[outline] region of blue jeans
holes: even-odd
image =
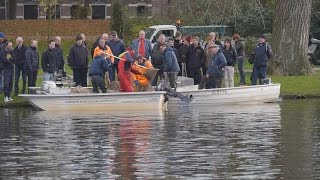
[[[21,72],[22,74],[22,79],[23,83],[22,94],[25,94],[26,90],[26,76],[27,78],[26,69],[26,65],[24,64],[16,64],[15,67],[15,81],[14,90],[17,95],[19,92],[19,82]]]
[[[239,57],[238,60],[238,68],[240,76],[240,85],[245,84],[245,74],[243,68],[244,58],[243,57]]]
[[[254,66],[253,69],[251,81],[251,85],[255,85],[257,84],[257,80],[259,77],[259,81],[261,85],[261,80],[266,78],[267,66]]]
[[[0,69],[0,94],[3,90],[3,69]]]
[[[5,97],[11,97],[11,94],[10,96],[13,86],[14,70],[13,66],[12,68],[7,68],[3,69],[4,83],[3,90]]]
[[[43,81],[54,81],[54,74],[52,73],[44,72],[43,77]]]

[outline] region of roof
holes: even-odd
[[[156,29],[165,28],[174,28],[177,26],[173,25],[156,25],[148,27],[151,28]]]
[[[210,25],[208,26],[181,26],[181,28],[210,28],[225,27],[229,27],[225,25]],[[161,29],[165,28],[164,29],[170,28],[174,28],[177,26],[173,25],[153,25],[155,26],[151,26],[148,28],[158,29],[163,28]]]

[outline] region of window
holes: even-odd
[[[146,10],[145,6],[137,6],[137,16],[144,16],[146,14]]]
[[[0,7],[5,7],[5,0],[0,0]]]
[[[60,19],[60,5],[56,5],[54,10],[54,14],[52,15],[52,19]],[[49,14],[47,14],[46,17],[46,19],[49,19]]]
[[[38,19],[38,6],[36,5],[24,5],[24,19]]]
[[[5,19],[6,17],[6,12],[4,8],[0,8],[0,19]]]
[[[78,5],[72,5],[71,8],[71,17],[73,18],[77,18],[77,16],[78,12],[77,14],[78,9]]]
[[[165,36],[169,38],[169,37],[173,37],[174,35],[174,34],[173,30],[163,30],[159,31],[161,33],[159,34],[164,34]]]
[[[106,10],[105,5],[93,5],[92,8],[92,19],[105,19],[106,15]]]

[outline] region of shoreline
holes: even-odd
[[[14,101],[6,103],[2,101],[0,103],[0,108],[32,108],[32,105],[26,100],[22,99],[18,99],[16,102],[14,99]],[[280,95],[279,99],[284,100],[294,100],[311,99],[320,99],[320,95],[316,95],[308,94],[310,95],[305,94],[303,95]]]

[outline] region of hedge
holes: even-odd
[[[58,35],[63,37],[66,39],[73,39],[77,33],[83,32],[89,38],[97,37],[98,36],[105,32],[110,33],[110,21],[106,20],[65,20],[59,19],[61,20],[52,20],[52,35]],[[21,35],[25,37],[36,38],[47,38],[48,34],[48,20],[0,20],[0,31],[4,32],[10,38],[18,36],[16,35]]]

